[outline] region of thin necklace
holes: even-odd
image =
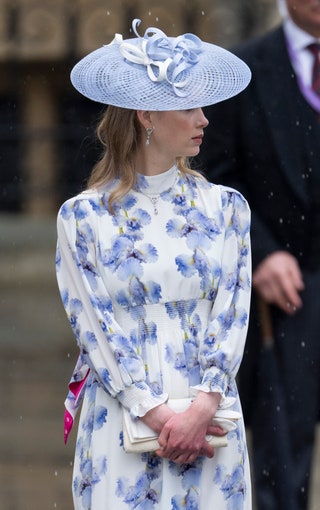
[[[149,199],[153,207],[154,213],[154,215],[158,215],[159,212],[158,207],[158,202],[160,198],[161,194],[162,193],[154,194],[149,194],[144,192],[140,189],[139,191],[145,196]],[[173,183],[169,189],[168,188],[167,192],[170,192],[174,187],[178,180],[178,174],[177,174]]]
[[[148,195],[150,194],[144,193],[144,192],[140,190],[141,193],[149,199],[153,206],[155,216],[156,214],[157,216],[159,212],[158,209],[157,205],[160,197],[160,194]]]
[[[151,202],[153,206],[154,210],[154,214],[157,215],[158,215],[158,211],[159,212],[157,207],[158,201],[160,197],[160,195],[156,196],[157,195],[149,195],[145,194],[145,196],[147,196]]]

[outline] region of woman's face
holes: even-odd
[[[177,157],[190,157],[195,156],[199,153],[205,128],[208,124],[207,118],[205,117],[201,108],[196,108],[187,110],[162,112],[150,112],[150,117],[154,130],[151,136],[150,145],[156,150],[165,153],[173,159]]]
[[[302,29],[315,37],[320,37],[320,0],[286,0],[287,4],[288,11],[292,20]]]

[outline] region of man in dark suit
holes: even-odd
[[[258,510],[307,510],[309,486],[316,425],[319,412],[320,364],[320,97],[313,88],[317,70],[313,54],[319,55],[319,49],[310,49],[306,47],[320,40],[320,0],[280,0],[283,17],[283,24],[260,38],[246,43],[235,51],[250,67],[253,74],[252,82],[244,92],[232,100],[206,109],[205,113],[210,122],[201,152],[201,166],[213,182],[229,185],[240,190],[248,200],[252,210],[253,296],[247,347],[239,378],[240,390],[246,418],[252,432],[253,469]],[[273,336],[281,395],[273,403],[266,400],[277,394],[274,382],[267,382],[267,378],[277,376],[272,365],[263,367],[262,336]],[[258,312],[258,302],[271,318],[270,322]]]

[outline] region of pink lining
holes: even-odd
[[[90,371],[89,368],[84,378],[80,381],[74,381],[69,384],[69,391],[73,394],[75,398],[74,403],[76,408],[77,408],[76,404],[78,403],[78,400],[82,393],[82,390],[85,384]],[[70,413],[68,409],[66,409],[64,415],[64,441],[66,445],[68,437],[72,429],[74,422],[74,416]]]

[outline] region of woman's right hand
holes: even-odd
[[[214,456],[214,449],[206,439],[206,435],[213,435],[222,436],[226,434],[224,430],[211,424],[212,420],[220,401],[221,397],[220,393],[209,393],[199,392],[196,398],[186,411],[179,413],[173,413],[164,425],[159,436],[159,443],[161,448],[155,452],[161,457],[166,458],[178,463],[194,462],[198,456],[205,456],[211,458]]]
[[[225,436],[226,432],[220,427],[210,425],[209,427],[199,419],[195,422],[189,421],[186,412],[174,414],[176,416],[171,417],[165,425],[159,437],[159,443],[162,447],[155,452],[161,457],[169,459],[178,464],[194,462],[199,456],[204,456],[210,458],[214,457],[214,449],[206,439],[207,435]]]

